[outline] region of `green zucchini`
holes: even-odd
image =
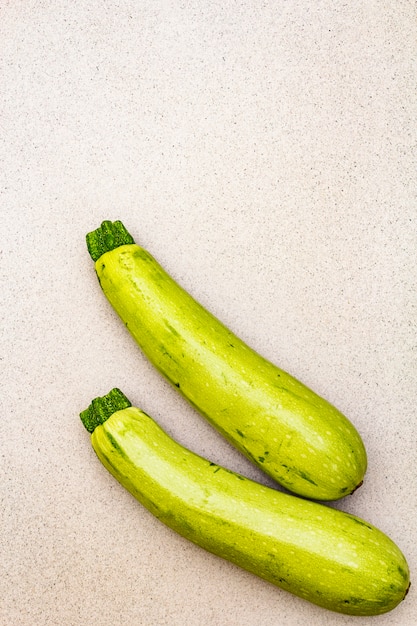
[[[168,436],[153,419],[138,408],[133,407],[119,389],[113,389],[106,397],[96,398],[80,416],[91,437],[93,447],[98,457],[111,474],[143,505],[161,521],[181,535],[207,550],[236,564],[285,590],[320,606],[337,612],[354,615],[377,615],[394,609],[405,596],[409,586],[409,569],[403,554],[390,538],[369,523],[353,515],[264,486],[205,459],[185,448]]]
[[[156,367],[224,436],[268,475],[292,492],[316,500],[336,500],[351,493],[362,483],[367,463],[365,448],[357,430],[337,409],[293,377],[252,350],[178,285],[147,251],[135,244],[121,222],[106,221],[96,230],[87,235],[87,244],[102,290],[144,353]]]

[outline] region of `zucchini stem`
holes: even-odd
[[[122,410],[131,406],[131,404],[127,397],[118,388],[114,388],[107,394],[102,397],[98,397],[93,399],[89,407],[80,413],[81,420],[86,429],[91,433],[94,431],[97,426],[103,423],[117,411]]]
[[[94,262],[98,260],[104,253],[112,250],[123,245],[135,243],[133,238],[120,220],[113,222],[107,220],[102,222],[100,227],[86,235],[87,247],[90,255]]]

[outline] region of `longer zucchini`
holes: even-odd
[[[146,250],[135,244],[121,222],[105,222],[87,237],[87,244],[102,290],[144,353],[160,371],[230,442],[274,479],[292,492],[316,500],[335,500],[351,493],[362,483],[367,463],[365,448],[357,430],[338,410],[303,384],[259,355],[236,336],[178,285]]]
[[[409,569],[403,554],[390,538],[369,523],[352,515],[266,487],[202,458],[171,439],[151,418],[138,408],[134,408],[120,390],[114,389],[106,396],[96,399],[80,416],[85,426],[92,434],[92,444],[98,457],[115,478],[156,517],[178,533],[207,550],[230,561],[280,587],[315,604],[337,612],[355,615],[377,615],[394,609],[405,596],[409,586]]]

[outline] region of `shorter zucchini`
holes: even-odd
[[[369,523],[353,515],[261,485],[199,456],[173,440],[151,418],[138,408],[134,408],[120,390],[114,388],[108,395],[94,400],[80,416],[91,437],[94,450],[105,467],[135,498],[160,520],[178,533],[207,550],[236,564],[285,590],[329,610],[352,615],[378,615],[394,609],[405,596],[409,586],[409,569],[403,554],[390,538]]]
[[[310,499],[327,501],[340,499],[350,494],[362,484],[367,465],[367,456],[363,441],[353,424],[336,408],[292,376],[254,351],[184,290],[146,250],[135,243],[121,222],[104,221],[99,228],[87,235],[87,245],[103,292],[145,355],[170,383],[233,445],[267,474],[290,491]]]

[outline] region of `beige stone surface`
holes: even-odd
[[[368,451],[369,467],[363,487],[350,498],[332,505],[363,517],[391,536],[407,556],[414,582],[417,564],[416,267],[416,183],[417,83],[415,3],[410,0],[353,2],[285,0],[226,2],[123,0],[91,3],[78,0],[13,1],[0,3],[0,121],[1,323],[0,518],[0,626],[297,626],[345,626],[359,621],[317,608],[205,552],[163,527],[108,475],[95,456],[77,414],[95,397],[117,385],[182,443],[209,458],[265,483],[267,479],[227,443],[165,382],[140,353],[100,292],[85,245],[85,234],[106,219],[122,219],[129,230],[198,299],[258,351],[308,384],[344,411],[361,432]],[[414,626],[417,613],[417,585],[415,581],[406,600],[393,613],[359,622],[381,626]]]

